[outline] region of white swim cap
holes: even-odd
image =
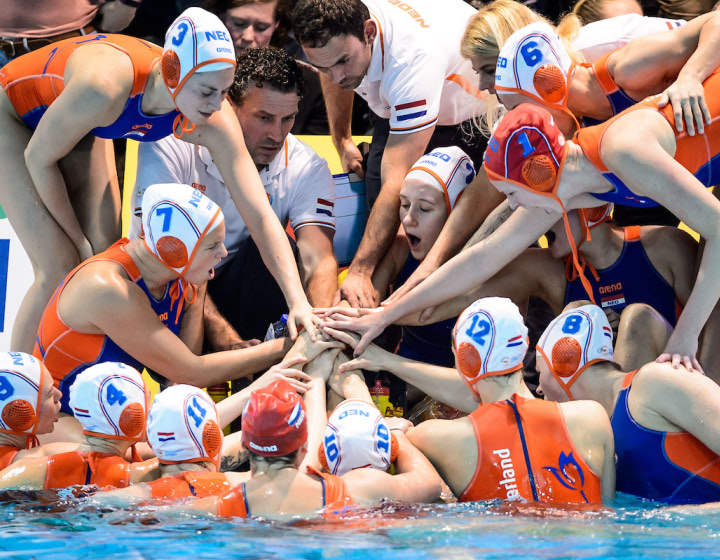
[[[318,452],[320,461],[324,468],[332,474],[341,476],[355,469],[369,467],[387,471],[397,456],[398,444],[377,408],[368,402],[358,399],[350,399],[341,403],[334,411],[328,420],[324,438]]]
[[[552,374],[571,400],[573,399],[570,388],[588,366],[598,362],[613,360],[613,333],[605,314],[597,305],[585,305],[563,313],[553,320],[542,335],[536,347]]]
[[[417,160],[406,175],[405,179],[415,179],[441,191],[445,198],[448,215],[451,212],[460,196],[473,179],[475,175],[475,171],[472,161],[463,150],[455,146],[451,146],[436,149]]]
[[[117,362],[103,362],[90,367],[78,374],[70,389],[69,403],[75,417],[82,425],[84,434],[95,435],[105,438],[126,440],[134,442],[143,441],[145,434],[145,428],[149,395],[141,374],[130,366]]]
[[[453,340],[458,370],[473,392],[477,394],[473,386],[477,381],[486,377],[503,375],[519,370],[523,367],[523,360],[528,348],[528,330],[517,307],[510,299],[497,297],[486,297],[476,301],[463,311],[459,317],[453,332]]]
[[[542,22],[534,22],[513,33],[504,44],[498,56],[495,78],[495,89],[499,92],[513,92],[527,95],[548,106],[566,107],[569,89],[568,82],[573,63],[560,38],[549,24]]]
[[[232,68],[236,66],[234,46],[228,30],[217,16],[201,8],[192,7],[185,10],[172,24],[166,33],[161,68],[164,81],[174,99],[187,80],[196,72],[206,72]]]
[[[186,184],[153,184],[144,191],[142,202],[142,221],[146,244],[149,250],[182,278],[190,265],[200,243],[206,235],[221,223],[225,219],[219,206],[199,191]]]
[[[45,368],[41,362],[29,354],[18,352],[1,352],[0,357],[0,432],[19,435],[27,435],[34,436],[39,419]]]
[[[211,398],[202,390],[188,385],[175,385],[167,388],[156,396],[148,414],[147,435],[149,443],[161,463],[168,464],[183,462],[211,461],[217,466],[221,452],[223,440],[223,434],[219,427],[219,423],[215,405]]]

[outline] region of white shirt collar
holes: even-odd
[[[261,178],[265,183],[265,179],[272,179],[278,175],[287,168],[289,153],[289,148],[288,139],[286,138],[281,149],[267,166],[265,166],[259,171]],[[203,146],[197,146],[200,159],[205,164],[207,172],[215,178],[224,183],[222,176],[214,162],[208,149]]]

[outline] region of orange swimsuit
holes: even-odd
[[[707,188],[720,182],[720,71],[717,71],[703,82],[706,103],[713,119],[711,125],[705,125],[705,132],[701,135],[690,136],[685,132],[676,132],[672,107],[670,104],[659,110],[658,105],[661,95],[651,96],[603,123],[598,125],[580,129],[573,139],[581,148],[590,161],[614,187],[612,191],[604,193],[590,193],[597,199],[629,206],[646,207],[656,206],[657,202],[649,198],[636,194],[613,173],[609,170],[602,160],[601,151],[602,140],[609,126],[628,112],[641,109],[653,109],[661,113],[672,128],[676,141],[676,152],[673,158],[690,172]]]
[[[14,460],[16,456],[20,449],[14,446],[6,445],[0,447],[0,470],[10,465]]]
[[[528,500],[564,503],[601,503],[601,480],[589,467],[570,439],[563,415],[557,403],[536,399],[527,399],[514,394],[509,400],[482,405],[468,416],[475,430],[478,452],[478,463],[474,474],[467,488],[461,493],[460,501],[478,501],[498,498],[502,499],[522,497]]]
[[[331,511],[340,509],[345,506],[353,504],[353,500],[348,491],[344,481],[340,477],[327,473],[323,473],[308,467],[308,471],[321,477],[323,488],[323,507],[327,510]],[[221,497],[217,502],[218,514],[223,517],[240,517],[245,518],[249,516],[249,506],[245,494],[245,483],[236,486],[229,492]]]
[[[28,127],[34,130],[50,105],[55,101],[65,88],[64,74],[68,58],[83,46],[101,44],[110,46],[128,55],[133,65],[133,84],[126,104],[120,117],[110,125],[91,129],[91,134],[103,138],[128,138],[140,141],[156,141],[172,133],[174,128],[174,122],[179,113],[175,111],[160,115],[147,115],[140,108],[149,77],[162,56],[162,48],[134,37],[110,34],[94,34],[59,41],[15,59],[0,69],[0,85],[5,91],[18,114]]]
[[[36,339],[33,355],[42,361],[52,375],[56,385],[62,392],[61,411],[72,414],[69,404],[70,387],[79,373],[97,363],[115,361],[127,364],[141,371],[144,366],[130,354],[121,348],[105,335],[85,333],[73,330],[64,323],[58,312],[58,302],[64,288],[68,282],[82,267],[97,261],[108,261],[118,263],[130,279],[144,291],[153,310],[161,321],[177,336],[183,311],[172,312],[173,301],[167,288],[162,299],[158,300],[154,298],[147,288],[137,267],[125,250],[128,240],[124,238],[117,242],[107,250],[82,263],[70,273],[54,293],[43,314]],[[174,304],[182,306],[182,298]]]
[[[53,455],[48,458],[47,473],[44,488],[63,488],[76,485],[85,485],[92,484],[101,487],[125,487],[129,485],[130,470],[131,464],[121,457],[113,454],[94,452],[85,453],[76,451]]]
[[[231,485],[224,473],[212,472],[184,472],[179,474],[158,479],[149,483],[153,499],[178,499],[192,497],[202,498],[222,494],[231,489]]]

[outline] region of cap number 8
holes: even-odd
[[[579,315],[571,315],[566,318],[561,330],[566,334],[575,334],[580,330],[580,326],[583,318]]]

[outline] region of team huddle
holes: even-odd
[[[240,51],[221,18],[201,8],[188,8],[168,29],[163,48],[134,37],[102,33],[65,39],[16,58],[0,69],[0,201],[33,264],[35,276],[14,325],[10,352],[0,353],[0,488],[54,489],[93,484],[95,502],[125,507],[156,502],[180,511],[225,517],[342,516],[354,504],[389,499],[418,503],[504,499],[567,504],[610,504],[618,491],[672,505],[720,501],[720,306],[720,202],[711,189],[720,175],[720,51],[715,47],[720,11],[683,22],[628,14],[582,26],[554,25],[515,0],[495,0],[477,10],[461,0],[298,0],[293,11],[293,31],[306,59],[302,64],[277,47],[255,46]],[[336,186],[325,161],[289,132],[304,94],[307,68],[320,72],[331,135],[345,170],[365,174],[369,215],[357,252],[340,283],[334,249]],[[130,234],[121,238],[118,181],[98,156],[104,138],[140,141]],[[351,114],[356,93],[375,115],[372,146],[364,158],[352,139]],[[235,390],[218,403],[204,390],[230,383]],[[158,382],[160,391],[151,399],[146,376]],[[701,243],[676,225],[681,221],[698,234]]]

